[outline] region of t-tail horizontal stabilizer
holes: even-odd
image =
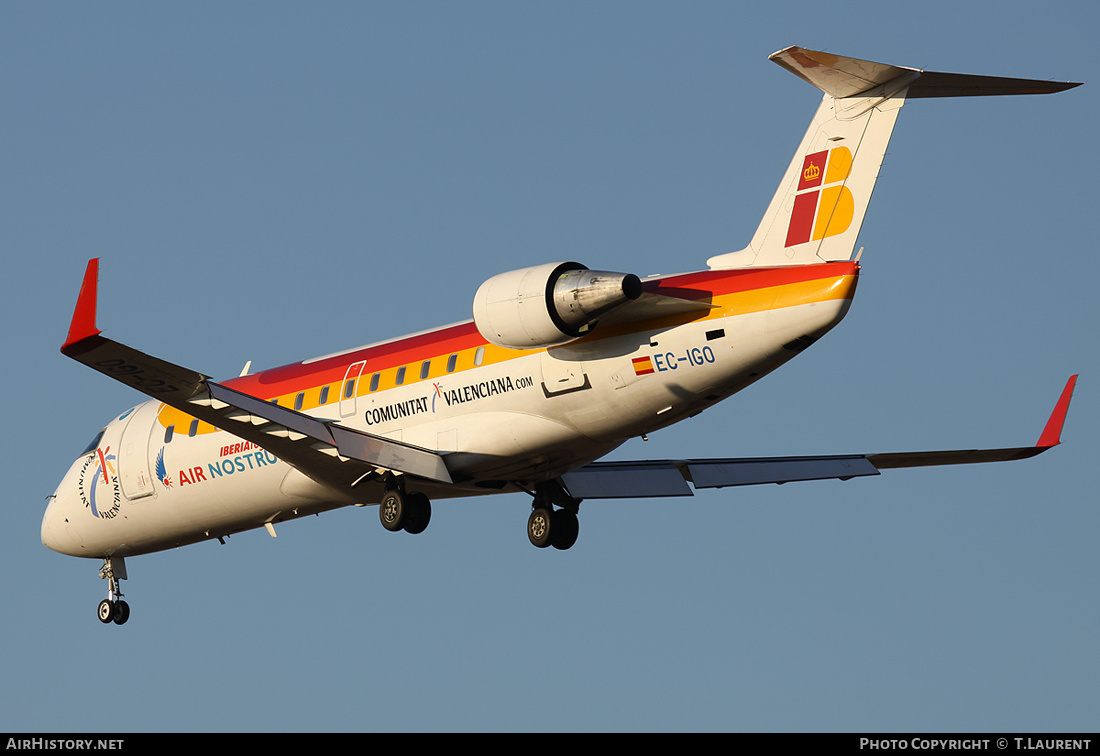
[[[1041,94],[1057,93],[1081,85],[1076,83],[928,71],[873,62],[793,46],[772,54],[769,59],[836,99],[865,95],[879,87],[885,87],[878,95],[892,96],[890,89],[905,86],[909,89],[903,96],[908,99],[939,97]],[[895,87],[886,86],[895,83]]]
[[[900,110],[907,99],[970,96],[1055,93],[1080,85],[1076,83],[932,72],[857,59],[791,46],[771,55],[770,59],[822,91],[823,99],[755,234],[746,249],[709,258],[708,265],[713,268],[806,264],[850,259]]]
[[[1024,459],[1038,455],[1058,444],[1076,381],[1076,374],[1068,380],[1036,446],[980,450],[929,451],[877,454],[785,457],[596,462],[562,476],[562,481],[571,495],[580,499],[692,496],[692,489],[714,488],[810,480],[841,479],[877,475],[884,469],[1009,461]]]

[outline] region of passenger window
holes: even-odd
[[[380,379],[380,373],[374,373],[371,378],[369,389],[372,393],[378,390],[379,383]]]
[[[430,369],[430,360],[427,360],[422,363],[420,374],[421,380],[426,379],[428,377]]]
[[[447,366],[447,372],[452,374],[455,370],[457,362],[457,354],[451,354],[448,359]]]
[[[304,392],[300,392],[295,396],[294,406],[294,410],[299,411],[301,410],[304,402]]]
[[[199,420],[195,419],[190,424],[188,432],[188,437],[193,437],[197,435]]]
[[[164,442],[165,444],[169,443],[172,439],[174,434],[174,424],[167,426],[165,431]],[[98,436],[96,440],[98,443]]]
[[[396,385],[402,385],[404,381],[406,370],[406,366],[403,366],[398,369],[396,380]]]
[[[319,399],[319,404],[322,405],[326,404],[328,400],[329,391],[329,387],[330,386],[326,385],[321,388]]]
[[[485,347],[481,346],[476,350],[475,355],[474,362],[475,366],[480,366],[484,360]]]
[[[355,384],[355,379],[350,379],[345,383],[344,396],[345,399],[349,399],[353,396],[354,392]]]

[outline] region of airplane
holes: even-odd
[[[531,499],[526,533],[533,546],[566,550],[578,540],[580,503],[588,499],[692,496],[695,489],[869,476],[894,468],[1017,460],[1035,456],[1058,444],[1077,376],[1069,378],[1035,446],[1015,448],[791,457],[599,461],[622,444],[698,414],[761,379],[815,343],[843,319],[852,302],[861,268],[855,242],[900,109],[910,99],[942,97],[1056,93],[1079,84],[931,72],[789,46],[769,58],[822,91],[820,104],[747,248],[709,258],[706,270],[650,277],[588,268],[574,261],[552,262],[494,275],[475,291],[470,320],[295,363],[220,381],[106,338],[96,326],[99,259],[89,260],[62,353],[150,397],[111,420],[76,459],[48,501],[40,532],[44,546],[63,554],[104,560],[99,576],[109,583],[97,617],[104,623],[125,624],[131,612],[120,590],[128,558],[264,527],[273,538],[278,523],[347,506],[377,506],[384,529],[419,534],[429,525],[433,500],[521,492]]]

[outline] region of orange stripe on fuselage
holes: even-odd
[[[470,321],[312,361],[291,364],[224,381],[225,385],[265,400],[277,399],[280,405],[292,407],[297,393],[306,392],[303,410],[318,408],[321,388],[329,386],[327,406],[337,404],[342,394],[342,383],[349,366],[362,360],[367,363],[355,388],[356,396],[369,394],[370,377],[380,372],[379,391],[394,388],[396,372],[402,366],[407,367],[403,386],[464,372],[475,367],[473,358],[478,348],[485,348],[481,366],[500,363],[542,350],[512,350],[488,344]],[[852,298],[859,268],[853,261],[787,267],[704,271],[643,281],[643,290],[649,293],[715,304],[709,311],[684,314],[598,329],[580,341],[594,342],[628,333],[822,301]],[[160,422],[185,432],[191,417],[166,405],[160,412]],[[447,372],[447,359],[452,354],[458,355],[454,372]],[[421,379],[421,364],[430,359],[428,377]],[[200,422],[199,433],[211,432],[217,429]]]

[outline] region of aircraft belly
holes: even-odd
[[[446,455],[447,467],[461,476],[526,480],[550,477],[575,465],[597,458],[610,451],[606,443],[596,442],[571,425],[552,418],[521,411],[491,411],[473,415],[466,419],[459,434],[461,451]]]
[[[587,438],[575,417],[576,409],[596,401],[591,386],[584,386],[584,364],[555,359],[548,369],[544,366],[545,353],[535,353],[481,368],[360,397],[361,412],[353,427],[444,454],[447,466],[458,482],[474,479],[503,479],[526,480],[545,477],[606,454],[613,446]],[[445,497],[447,488],[431,487]]]
[[[559,348],[559,355],[572,349],[578,360],[584,359],[584,370],[592,390],[563,394],[546,401],[564,423],[596,442],[617,442],[659,429],[691,415],[741,390],[789,360],[839,322],[850,306],[850,298],[804,303],[780,308],[720,317],[601,342],[609,357],[597,358],[574,347]]]
[[[223,431],[203,437],[179,439],[156,452],[165,462],[159,467],[165,476],[159,480],[164,507],[139,546],[144,550],[164,548],[165,542],[192,542],[259,527],[266,524],[353,504],[351,497],[343,496],[303,474],[265,449]]]

